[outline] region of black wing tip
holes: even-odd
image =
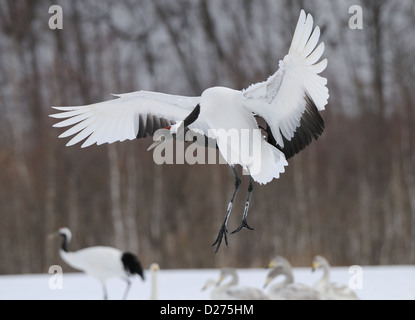
[[[282,152],[283,152],[287,160],[297,154],[309,145],[315,138],[316,141],[323,132],[325,128],[325,124],[316,105],[310,96],[306,93],[304,97],[306,103],[305,108],[300,121],[300,126],[296,130],[293,137],[289,140],[280,132],[284,143],[284,147],[279,146],[271,132],[271,128],[267,125],[268,142]]]
[[[300,125],[297,129],[292,140],[287,140],[283,135],[284,146],[283,151],[287,159],[292,157],[297,154],[309,145],[314,139],[316,140],[320,137],[323,132],[325,128],[325,124],[323,119],[316,105],[310,96],[306,93],[304,97],[306,102],[305,109],[302,116],[300,121]]]
[[[196,121],[199,116],[200,112],[200,104],[197,104],[197,105],[188,116],[184,119],[183,123],[184,127],[188,127],[191,124]]]
[[[150,114],[145,115],[139,114],[138,117],[138,131],[136,137],[137,139],[144,138],[148,136],[153,136],[154,132],[161,128],[165,128],[173,124],[175,122],[170,120]],[[193,110],[184,120],[184,126],[186,127],[196,121],[200,113],[200,104],[197,105]]]
[[[137,139],[144,138],[145,138],[149,136],[153,136],[154,132],[158,130],[158,129],[165,128],[168,126],[173,124],[173,121],[172,121],[149,114],[147,115],[138,115],[138,123],[139,127],[138,130],[136,137]]]

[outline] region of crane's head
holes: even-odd
[[[70,230],[66,227],[63,227],[58,230],[58,235],[63,237],[68,242],[72,241],[71,240],[72,235]]]
[[[173,140],[179,128],[183,123],[183,121],[179,121],[175,124],[170,126],[165,127],[167,128],[160,129],[154,132],[153,138],[153,142],[147,150],[147,151],[151,150],[159,145]]]
[[[48,234],[47,238],[50,239],[55,239],[60,236],[69,242],[70,242],[71,238],[72,235],[70,230],[66,227],[61,227],[57,232],[55,231],[49,234]]]

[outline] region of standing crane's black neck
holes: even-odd
[[[61,235],[63,239],[63,243],[62,241],[61,249],[66,252],[70,251],[68,249],[69,242],[67,236],[65,234],[61,234]]]
[[[191,124],[196,121],[200,113],[200,104],[197,104],[197,105],[189,115],[184,119],[183,124],[185,128],[189,126]]]

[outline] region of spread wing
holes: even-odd
[[[263,82],[252,85],[242,92],[246,100],[244,106],[264,119],[267,123],[272,134],[268,141],[283,151],[287,159],[302,150],[311,142],[313,138],[317,139],[324,130],[324,122],[319,112],[323,110],[328,101],[329,95],[326,85],[328,81],[319,75],[327,66],[327,59],[318,62],[324,51],[324,42],[317,45],[320,37],[320,30],[318,26],[313,30],[313,18],[302,10],[293,37],[289,52],[279,64],[279,70]]]
[[[200,101],[200,97],[187,97],[147,91],[139,91],[135,92],[115,95],[117,98],[111,100],[83,106],[57,107],[51,107],[57,110],[63,112],[50,115],[51,117],[63,120],[55,124],[54,127],[66,127],[70,126],[70,128],[61,134],[59,139],[75,135],[67,144],[67,146],[73,145],[85,139],[81,147],[87,147],[94,144],[112,143],[116,141],[133,140],[131,139],[142,138],[152,134],[157,130],[184,119],[197,105]]]

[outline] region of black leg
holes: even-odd
[[[131,282],[128,278],[126,279],[127,285],[126,289],[124,293],[123,300],[127,300],[126,299],[130,288]]]
[[[103,288],[103,292],[104,296],[103,298],[104,300],[108,300],[108,297],[105,283],[102,284]]]
[[[250,199],[252,194],[253,188],[252,178],[253,177],[249,176],[249,180],[248,195],[245,205],[243,216],[241,224],[237,229],[230,233],[232,234],[236,233],[243,229],[244,228],[246,228],[250,230],[255,230],[249,226],[246,219],[249,207]]]
[[[219,231],[218,236],[216,240],[212,245],[213,246],[217,245],[216,250],[215,248],[215,253],[217,253],[221,244],[223,237],[225,237],[225,243],[227,247],[228,245],[227,232],[228,232],[227,228],[227,224],[236,194],[240,186],[241,182],[241,181],[237,174],[236,170],[234,166],[232,166],[232,168],[235,178],[235,190],[232,197],[230,202],[229,203],[227,211],[225,217],[224,221]]]

